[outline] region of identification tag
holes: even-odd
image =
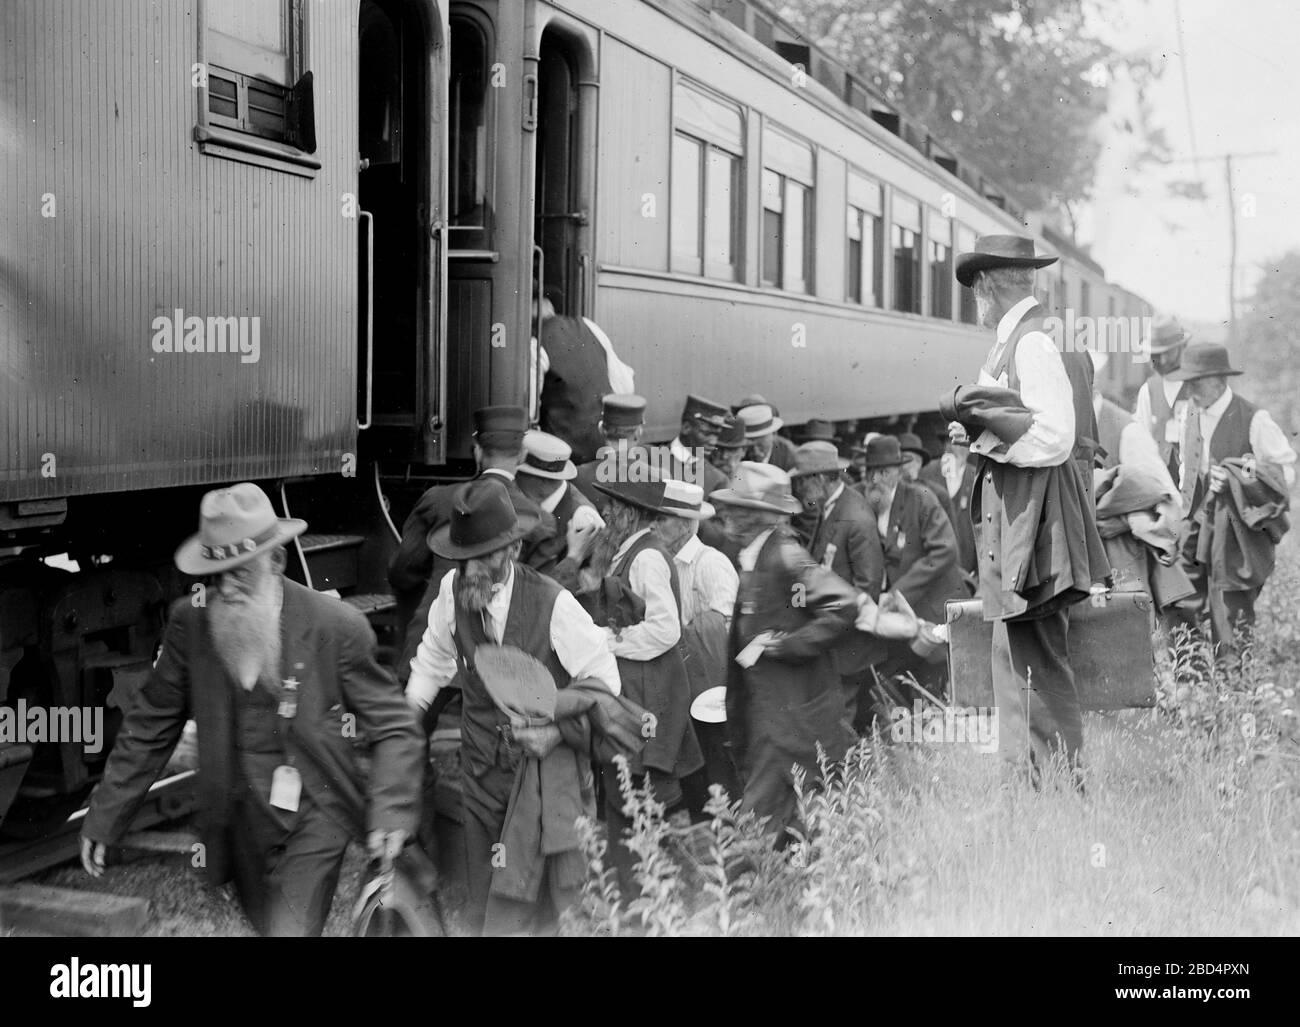
[[[296,812],[299,807],[302,786],[300,774],[295,767],[288,765],[280,765],[274,771],[271,785],[270,806],[290,812]]]
[[[833,561],[837,551],[837,546],[833,543],[828,543],[821,562],[821,566],[825,569],[832,569]]]
[[[1180,426],[1178,422],[1175,418],[1171,417],[1165,424],[1165,441],[1171,443],[1178,443],[1180,440]]]

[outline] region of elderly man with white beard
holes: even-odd
[[[391,676],[376,663],[374,634],[363,617],[343,602],[284,579],[285,544],[306,529],[305,521],[276,517],[267,495],[254,484],[244,483],[205,494],[200,507],[200,531],[177,550],[176,565],[183,573],[206,579],[199,603],[190,595],[173,603],[159,660],[129,708],[82,828],[82,864],[93,877],[104,872],[106,847],[120,840],[180,738],[187,719],[197,721],[198,791],[205,862],[213,884],[233,879],[241,905],[259,933],[275,936],[319,935],[331,905],[345,851],[351,839],[365,833],[372,858],[391,865],[417,826],[424,756],[420,729]],[[358,761],[357,739],[366,739],[372,759],[367,780]]]

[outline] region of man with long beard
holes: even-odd
[[[569,703],[580,690],[594,688],[616,697],[622,692],[618,669],[603,633],[566,589],[518,561],[523,539],[536,524],[529,514],[517,514],[503,483],[485,477],[460,487],[454,496],[449,524],[433,529],[427,543],[438,556],[456,565],[442,579],[411,669],[405,696],[421,715],[454,679],[462,691],[461,746],[463,816],[470,924],[487,934],[550,931],[561,912],[577,899],[586,872],[575,823],[578,814],[595,815],[589,752],[579,753],[571,743],[591,730],[567,731],[575,716]],[[543,663],[560,689],[554,721],[538,726],[520,726],[498,708],[480,676],[474,657],[479,647],[511,646]],[[525,758],[542,762],[540,796],[525,794],[522,778]],[[531,845],[512,844],[515,827],[528,828],[527,820],[542,826]],[[530,800],[541,806],[526,816],[522,809]]]
[[[264,491],[251,483],[207,493],[200,507],[200,531],[177,550],[176,565],[184,573],[209,579],[200,606],[185,597],[173,604],[161,653],[153,672],[130,707],[85,820],[81,846],[82,865],[95,878],[103,873],[106,848],[122,838],[152,783],[163,770],[191,715],[197,724],[202,835],[209,878],[217,884],[233,878],[242,907],[259,933],[276,936],[318,935],[329,912],[345,851],[351,840],[366,831],[371,857],[391,862],[417,827],[424,755],[419,728],[391,678],[374,660],[375,636],[362,616],[340,601],[284,579],[285,544],[307,528],[302,520],[277,518]],[[367,783],[354,750],[357,738],[367,739],[372,759]]]
[[[1061,762],[1081,791],[1082,718],[1068,647],[1069,606],[1087,597],[1095,584],[1108,580],[1110,570],[1095,523],[1092,495],[1092,467],[1097,431],[1092,402],[1093,366],[1086,351],[1055,344],[1045,330],[1045,313],[1034,297],[1034,269],[1054,263],[1056,258],[1036,255],[1032,238],[998,235],[978,238],[974,252],[958,255],[955,274],[961,285],[974,290],[980,324],[997,332],[977,385],[959,387],[939,401],[955,443],[974,436],[971,451],[981,457],[970,516],[979,533],[979,591],[985,620],[993,621],[992,676],[1000,723],[1000,752],[1011,765],[1026,769],[1036,787],[1049,759]]]

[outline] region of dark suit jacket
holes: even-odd
[[[968,591],[957,565],[958,550],[957,541],[946,511],[931,490],[915,482],[899,480],[891,508],[887,535],[883,540],[888,587],[903,594],[919,617],[939,624],[946,620],[944,605],[948,599],[966,599]]]
[[[418,823],[425,754],[424,738],[406,701],[390,675],[374,660],[375,637],[364,617],[340,601],[285,580],[282,614],[281,679],[296,678],[299,702],[285,741],[302,776],[304,790],[330,818],[354,831],[402,829],[413,835]],[[127,712],[84,824],[84,835],[96,841],[114,844],[128,829],[147,792],[165,766],[189,718],[196,720],[198,744],[198,798],[209,874],[216,884],[229,879],[231,803],[235,778],[235,683],[212,647],[206,611],[183,598],[173,603],[159,661]],[[358,761],[359,748],[371,753],[368,784]],[[270,780],[250,784],[269,793]]]
[[[570,481],[566,486],[565,493],[553,511],[557,529],[554,535],[537,543],[526,563],[539,572],[550,577],[567,590],[577,593],[579,567],[574,561],[567,558],[567,535],[569,523],[578,508],[595,506]]]
[[[879,598],[886,568],[881,542],[874,515],[861,495],[845,484],[827,519],[818,521],[813,527],[808,550],[814,560],[874,599]],[[832,655],[837,672],[843,676],[861,671],[884,654],[883,648],[869,635],[853,630],[836,642]]]
[[[773,448],[769,460],[772,465],[787,471],[791,470],[796,464],[795,454],[796,446],[789,440],[779,434],[774,437]]]

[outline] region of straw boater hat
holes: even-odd
[[[570,445],[554,435],[538,430],[530,430],[523,435],[524,457],[515,470],[520,473],[561,481],[566,481],[576,477],[577,471],[570,458],[572,451]]]
[[[841,472],[849,466],[849,460],[840,457],[836,448],[832,443],[824,441],[811,441],[801,444],[795,451],[795,467],[788,471],[789,476],[793,478],[806,475]]]
[[[454,495],[450,522],[432,530],[427,537],[427,545],[438,556],[455,561],[467,560],[494,552],[528,534],[537,524],[538,516],[525,512],[517,513],[504,484],[493,475],[476,479],[460,487]]]
[[[803,504],[791,494],[790,478],[787,472],[771,465],[747,461],[741,461],[727,488],[712,492],[709,498],[716,503],[789,515],[803,512]]]
[[[1179,368],[1168,373],[1165,377],[1175,381],[1190,381],[1208,377],[1226,377],[1244,373],[1231,367],[1226,347],[1218,344],[1199,343],[1189,345],[1183,352]]]
[[[975,274],[981,271],[1007,267],[1041,268],[1056,262],[1057,257],[1036,255],[1033,239],[1014,235],[986,235],[976,239],[974,251],[957,255],[955,274],[960,284],[968,288],[972,286]]]
[[[1184,328],[1177,319],[1171,315],[1160,315],[1153,320],[1150,335],[1147,341],[1147,353],[1151,355],[1164,353],[1184,345],[1191,339],[1191,333]]]
[[[647,511],[692,520],[703,520],[713,517],[716,511],[711,504],[703,501],[703,490],[698,485],[674,479],[660,479],[650,467],[648,476],[656,480],[640,481],[595,482],[594,487],[602,493],[618,500]]]
[[[303,533],[308,526],[302,519],[277,517],[266,493],[255,484],[246,482],[206,493],[200,502],[200,530],[176,549],[175,564],[185,574],[200,576],[220,573],[245,563]]]
[[[744,423],[746,438],[750,440],[775,433],[785,424],[780,418],[775,416],[773,408],[766,404],[757,404],[741,408],[737,413],[737,417]]]

